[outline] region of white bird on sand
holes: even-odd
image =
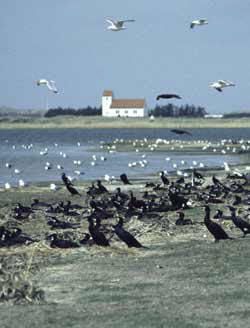
[[[109,30],[114,31],[118,31],[126,29],[126,27],[124,27],[124,23],[127,22],[133,22],[136,20],[130,20],[132,19],[126,20],[122,20],[116,21],[109,19],[107,19],[106,22],[108,22],[110,25],[106,28]]]
[[[199,19],[197,20],[193,20],[190,25],[190,28],[194,28],[196,26],[201,26],[209,23],[208,22],[206,19]]]
[[[12,186],[8,183],[5,183],[5,189],[10,189],[11,187]]]
[[[218,80],[218,81],[211,83],[210,86],[211,87],[215,89],[220,92],[222,92],[222,88],[233,86],[235,86],[235,84],[227,80]]]
[[[46,85],[49,90],[57,94],[58,92],[59,94],[58,90],[55,85],[55,81],[51,80],[41,79],[36,81],[37,86],[44,85]]]
[[[18,181],[19,187],[25,187],[26,186],[25,182],[21,179]]]
[[[51,184],[50,185],[50,190],[51,190],[55,191],[60,189],[60,187],[53,183]]]

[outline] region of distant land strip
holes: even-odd
[[[218,119],[204,118],[181,118],[157,117],[152,121],[149,117],[141,118],[110,118],[98,116],[87,116],[83,117],[65,116],[61,116],[50,118],[38,117],[4,117],[0,118],[0,129],[33,128],[44,128],[48,129],[67,128],[83,128],[87,129],[94,128],[172,128],[239,128],[250,128],[250,118],[242,118],[226,119],[222,118]]]

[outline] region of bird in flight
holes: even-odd
[[[181,99],[183,98],[178,95],[174,94],[161,94],[157,96],[156,99],[156,100],[163,99],[170,99],[172,98]]]
[[[200,26],[208,24],[208,21],[205,19],[199,19],[197,20],[193,20],[190,25],[190,29],[191,27],[192,29],[196,26]]]
[[[235,86],[235,84],[227,80],[218,80],[218,81],[211,83],[210,86],[211,87],[215,89],[220,92],[222,92],[222,88],[233,86]]]
[[[115,31],[120,31],[126,29],[126,26],[125,28],[124,23],[129,22],[134,22],[135,20],[130,19],[126,20],[122,20],[116,21],[109,19],[107,19],[106,22],[108,22],[110,24],[107,28],[108,30]]]
[[[174,129],[169,131],[180,135],[184,134],[191,135],[193,135],[189,132],[184,130]]]
[[[46,85],[49,90],[57,94],[58,92],[59,94],[58,90],[55,85],[55,81],[51,80],[41,79],[36,81],[37,86],[44,85]]]

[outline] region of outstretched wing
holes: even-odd
[[[116,22],[117,27],[123,27],[123,24],[126,22],[133,22],[136,20],[132,20],[128,19],[130,20],[120,20]]]
[[[49,89],[50,90],[54,92],[54,93],[58,93],[58,90],[55,85],[55,81],[51,80],[47,83],[47,86]]]
[[[110,19],[106,19],[106,23],[107,21],[110,25],[115,26],[116,24],[116,22],[115,21]]]

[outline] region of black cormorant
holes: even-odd
[[[204,222],[208,230],[214,237],[216,242],[220,240],[231,239],[224,230],[218,223],[211,221],[210,216],[210,208],[207,204],[205,207],[205,213]]]
[[[125,184],[130,184],[131,186],[131,183],[128,179],[126,174],[124,173],[120,175],[120,177],[121,181]]]
[[[169,131],[180,135],[184,134],[191,135],[193,134],[189,132],[188,131],[176,129],[173,129]]]
[[[101,192],[99,193],[104,193],[108,192],[107,188],[104,186],[102,184],[100,180],[97,180],[97,184],[98,190]]]
[[[69,240],[59,239],[57,235],[58,234],[53,234],[49,236],[48,239],[51,240],[50,247],[55,248],[76,248],[81,247],[76,243],[74,242]]]
[[[94,225],[92,216],[88,218],[89,225],[88,229],[91,236],[95,243],[100,246],[110,246],[109,242],[103,233],[100,231],[99,230],[100,223],[98,222],[95,227]]]
[[[236,227],[240,229],[243,233],[244,234],[243,236],[244,238],[246,234],[250,234],[250,224],[244,220],[238,217],[236,217],[236,209],[234,207],[230,206],[227,207],[230,209],[232,217],[231,215],[231,217],[233,222]]]
[[[169,180],[165,175],[164,171],[161,171],[160,174],[161,179],[164,185],[165,187],[165,185],[169,185],[170,184]]]
[[[66,186],[69,185],[73,185],[69,178],[68,178],[64,172],[63,172],[61,176],[62,180]]]
[[[178,225],[188,225],[193,224],[191,220],[190,219],[186,219],[184,218],[185,216],[184,212],[178,212],[176,213],[180,216],[179,217],[176,221],[175,224]]]
[[[66,186],[67,190],[72,194],[70,195],[77,195],[81,196],[81,194],[70,184],[68,185],[67,183]]]
[[[172,99],[170,98],[182,99],[179,95],[175,94],[161,94],[157,96],[156,99],[156,100],[163,99]]]
[[[120,216],[119,218],[119,222],[114,227],[114,231],[119,238],[124,242],[126,243],[129,248],[133,247],[140,248],[145,248],[136,238],[123,228],[123,220]]]

